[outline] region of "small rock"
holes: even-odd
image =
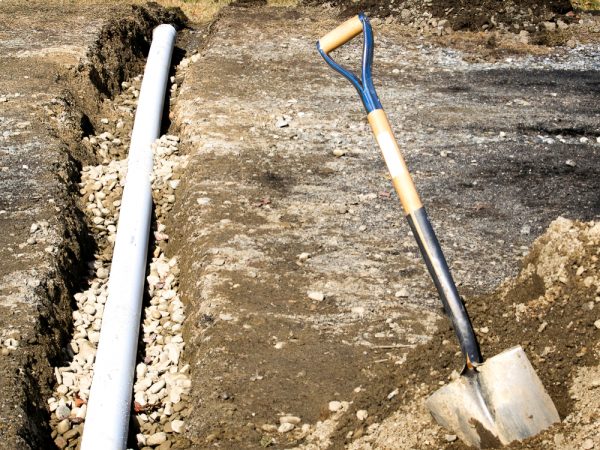
[[[289,423],[294,425],[298,425],[301,421],[301,419],[300,418],[296,416],[287,415],[285,416],[280,417],[279,422],[280,420],[280,424]]]
[[[87,404],[84,404],[79,407],[77,412],[76,413],[76,418],[81,419],[85,419],[85,418],[87,411]]]
[[[63,437],[68,440],[70,440],[76,438],[80,433],[79,427],[75,427],[66,432]]]
[[[176,433],[182,433],[184,429],[184,422],[181,420],[173,420],[171,423],[171,429]]]
[[[156,446],[161,444],[166,441],[167,438],[166,433],[162,432],[158,432],[151,435],[147,438],[146,444],[149,446]]]
[[[144,447],[146,444],[146,437],[143,433],[139,433],[137,434],[136,435],[136,440],[139,446],[140,447]]]
[[[58,436],[54,441],[55,445],[61,450],[67,447],[68,443],[62,436]]]
[[[70,416],[71,412],[70,408],[65,405],[59,405],[55,412],[57,419],[61,421],[68,418]]]
[[[576,165],[575,161],[571,159],[569,159],[565,161],[565,163],[566,165],[571,167],[575,167]]]
[[[482,333],[485,334],[489,333],[489,328],[487,327],[482,327],[478,330]]]
[[[598,321],[597,319],[594,323],[594,326],[598,329],[600,329],[600,318]]]
[[[70,429],[71,425],[69,419],[64,419],[57,424],[56,429],[58,433],[62,435],[63,434],[67,432]]]
[[[283,117],[281,117],[277,119],[276,124],[275,124],[277,128],[284,128],[289,126],[289,121]]]
[[[347,153],[344,150],[340,149],[334,149],[332,153],[334,156],[339,157],[343,156]]]
[[[109,123],[109,119],[107,118],[101,118],[101,120],[100,120],[102,124],[107,124]]]
[[[396,298],[405,298],[409,297],[409,293],[407,289],[406,288],[402,288],[396,292],[395,295]]]
[[[312,300],[319,301],[323,301],[325,297],[324,293],[319,291],[308,291],[307,293],[308,297]]]
[[[387,395],[387,399],[390,400],[394,397],[399,393],[399,389],[397,388],[396,388]]]
[[[444,437],[444,439],[448,442],[453,442],[457,440],[457,436],[453,434],[446,434]]]
[[[330,401],[328,405],[328,407],[329,411],[334,412],[336,412],[342,409],[342,405],[341,402],[337,401]]]
[[[572,49],[576,47],[577,46],[577,42],[575,40],[571,39],[569,39],[566,44],[567,46],[568,47]]]
[[[298,257],[299,261],[303,262],[309,260],[311,256],[310,253],[302,252],[304,253],[299,254]]]
[[[149,391],[151,394],[155,394],[159,392],[165,385],[166,383],[164,379],[161,379],[155,383],[150,387]]]
[[[358,410],[356,413],[356,415],[357,419],[361,421],[365,420],[368,416],[368,412],[365,410]]]
[[[587,440],[583,441],[581,448],[584,450],[590,450],[594,448],[594,443],[592,439],[585,439]]]
[[[521,42],[523,44],[529,44],[530,39],[529,34],[529,32],[525,30],[521,30],[519,34],[519,42]]]
[[[285,433],[290,431],[294,429],[295,427],[295,425],[291,423],[283,423],[278,427],[277,431],[280,433]]]

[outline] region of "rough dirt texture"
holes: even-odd
[[[71,321],[72,292],[82,280],[86,259],[93,248],[73,195],[77,174],[77,162],[96,158],[79,147],[81,135],[93,131],[102,99],[113,94],[121,81],[139,70],[151,29],[158,20],[168,18],[160,8],[107,7],[103,5],[85,7],[63,6],[59,8],[35,2],[26,4],[8,1],[0,4],[0,123],[2,134],[0,138],[1,165],[0,178],[0,221],[3,231],[0,237],[0,334],[2,353],[0,360],[0,435],[3,448],[49,448],[50,440],[46,402],[53,384],[52,369],[68,356],[63,349]]]
[[[600,285],[598,274],[600,225],[596,222],[582,223],[560,218],[553,222],[545,233],[535,241],[530,252],[524,259],[518,276],[503,283],[493,294],[467,299],[467,305],[473,319],[484,356],[489,358],[512,346],[519,345],[523,347],[558,409],[562,423],[522,444],[513,444],[509,448],[522,449],[559,448],[595,448],[600,442],[597,426],[599,418],[597,404],[599,400],[600,370],[598,359],[600,348]],[[354,443],[350,448],[438,448],[445,445],[449,448],[467,449],[461,442],[448,443],[447,432],[432,424],[423,405],[425,397],[451,379],[450,370],[461,367],[461,357],[453,353],[453,335],[449,326],[442,321],[439,333],[426,345],[410,356],[396,375],[398,386],[406,386],[402,396],[405,401],[398,411],[367,436]],[[422,384],[413,384],[418,379]]]
[[[345,18],[363,11],[375,18],[374,23],[383,20],[386,24],[399,23],[407,25],[418,34],[443,36],[451,34],[452,30],[469,31],[483,34],[486,49],[478,56],[484,56],[497,47],[506,37],[506,33],[514,34],[517,42],[535,44],[548,47],[565,46],[572,48],[578,43],[597,42],[600,29],[595,21],[585,20],[589,16],[585,12],[591,6],[565,0],[522,0],[510,1],[488,0],[467,1],[459,0],[433,0],[427,1],[411,0],[384,2],[376,0],[343,1],[325,2],[308,0],[302,3],[311,5],[320,4],[324,7],[338,13],[341,19]],[[456,43],[461,44],[465,36],[461,36]],[[513,51],[518,50],[518,46],[511,45]],[[590,11],[598,11],[598,5]]]
[[[180,149],[189,159],[167,227],[169,234],[168,255],[180,261],[180,290],[188,315],[183,328],[186,347],[181,363],[189,363],[192,386],[179,439],[149,446],[157,448],[274,448],[335,449],[462,448],[454,435],[435,426],[422,405],[425,397],[461,367],[456,346],[389,181],[353,87],[327,67],[315,51],[314,42],[350,12],[345,8],[267,8],[241,1],[239,6],[225,10],[208,29],[194,28],[183,33],[178,54],[198,52],[176,74],[181,93],[170,116],[182,139]],[[486,357],[517,343],[523,344],[557,404],[564,423],[518,448],[596,448],[598,443],[598,236],[600,167],[598,18],[546,8],[548,15],[533,12],[501,22],[476,23],[477,32],[453,32],[453,11],[435,0],[424,7],[409,3],[386,20],[376,20],[375,83],[474,321]],[[67,365],[73,299],[95,246],[75,199],[78,167],[103,158],[81,144],[81,137],[104,132],[101,117],[113,118],[110,101],[124,80],[140,72],[149,30],[162,13],[155,9],[88,7],[35,8],[3,2],[0,11],[3,27],[0,77],[1,147],[0,219],[6,231],[0,237],[3,262],[0,287],[0,435],[6,448],[52,448],[45,402],[52,392],[52,367]],[[361,44],[356,41],[334,55],[346,65],[358,60]],[[559,215],[596,224],[556,220],[529,252],[529,247]],[[433,16],[438,3],[448,18]]]
[[[431,335],[432,318],[439,314],[438,302],[401,213],[353,88],[320,61],[313,42],[339,22],[336,10],[324,15],[322,9],[237,9],[226,10],[215,24],[198,61],[189,67],[174,115],[191,160],[173,219],[178,224],[183,293],[190,315],[185,325],[188,361],[192,364],[193,409],[187,435],[195,448],[250,448],[341,448],[356,440],[355,448],[368,448],[378,425],[396,411],[409,417],[414,441],[376,441],[385,449],[452,445],[420,408],[419,400],[461,363],[436,366],[431,379],[403,364],[408,349]],[[554,53],[512,40],[519,49],[497,63],[469,62],[500,58],[482,55],[486,37],[470,35],[415,39],[412,27],[378,23],[375,81],[463,293],[472,296],[489,292],[508,275],[515,274],[527,246],[560,214],[587,220],[597,218],[600,211],[596,193],[598,187],[597,45]],[[347,65],[358,59],[359,42],[335,55]],[[450,357],[457,351],[451,336],[443,346]],[[486,314],[474,309],[475,324],[486,323]],[[408,355],[410,361],[420,360],[426,347]],[[513,342],[502,335],[497,347],[506,348]],[[573,407],[566,399],[560,409],[566,415]],[[540,57],[518,56],[523,53],[544,54]]]
[[[374,0],[340,0],[326,3],[340,8],[342,16],[348,16],[363,11],[373,16],[396,18],[405,22],[413,20],[418,16],[428,16],[440,20],[445,20],[448,26],[455,30],[477,30],[508,29],[513,31],[523,29],[534,32],[542,22],[560,20],[570,22],[572,16],[566,15],[574,10],[569,0],[513,0],[509,1],[493,0],[477,0],[473,1],[457,0],[430,0],[426,1],[404,0],[385,2]],[[305,4],[313,5],[325,3],[319,0],[305,0]]]

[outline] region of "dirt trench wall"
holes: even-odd
[[[3,265],[0,269],[0,436],[3,449],[54,448],[48,424],[47,401],[55,381],[52,369],[67,357],[66,344],[72,325],[72,294],[83,281],[88,259],[95,249],[78,204],[79,169],[82,163],[95,160],[96,156],[81,145],[81,137],[91,133],[97,126],[111,98],[120,91],[122,81],[142,71],[153,28],[163,22],[183,26],[183,17],[154,4],[132,7],[24,5],[7,1],[0,9],[0,28],[10,31],[0,45],[0,90],[6,100],[0,108],[4,139],[0,144],[2,167],[0,174],[0,224],[4,231],[0,244]]]
[[[165,9],[152,1],[143,6],[132,5],[128,16],[113,19],[106,23],[99,32],[95,41],[89,48],[85,57],[76,66],[68,67],[58,76],[65,80],[66,87],[62,96],[67,106],[64,111],[71,116],[62,130],[65,134],[62,140],[69,144],[72,152],[80,162],[89,162],[93,155],[82,153],[79,143],[83,136],[94,134],[94,130],[100,126],[99,120],[103,102],[114,98],[121,90],[121,83],[138,74],[142,73],[152,37],[152,30],[161,23],[169,23],[180,29],[185,26],[186,18],[179,9]]]

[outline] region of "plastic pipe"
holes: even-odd
[[[142,82],[130,145],[127,175],[122,199],[112,263],[108,285],[108,298],[105,306],[81,446],[81,450],[120,450],[126,447],[130,417],[131,400],[147,260],[148,239],[150,228],[152,204],[150,177],[153,165],[152,144],[159,136],[171,59],[176,33],[174,26],[164,24],[155,28]]]

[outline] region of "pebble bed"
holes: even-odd
[[[123,93],[114,100],[114,119],[101,118],[103,131],[94,136],[84,138],[82,143],[97,155],[102,164],[82,167],[80,189],[84,212],[98,248],[93,260],[89,264],[89,276],[86,289],[74,295],[75,305],[73,312],[73,336],[64,353],[70,364],[55,368],[56,385],[53,396],[47,401],[51,417],[52,438],[59,449],[73,449],[79,446],[93,374],[93,367],[102,321],[102,315],[108,295],[108,281],[121,200],[127,168],[127,159],[121,159],[126,155],[141,77],[136,77],[131,83],[123,82]],[[184,429],[185,419],[189,412],[186,400],[191,384],[188,374],[189,366],[181,363],[181,355],[185,345],[181,330],[186,311],[178,293],[178,259],[165,255],[165,245],[168,239],[166,226],[162,222],[174,204],[180,169],[185,167],[185,157],[178,155],[179,137],[165,134],[153,144],[154,162],[152,185],[156,222],[153,226],[154,239],[149,250],[151,261],[147,282],[148,292],[143,313],[142,340],[138,353],[132,407],[135,420],[137,447],[167,449]]]

